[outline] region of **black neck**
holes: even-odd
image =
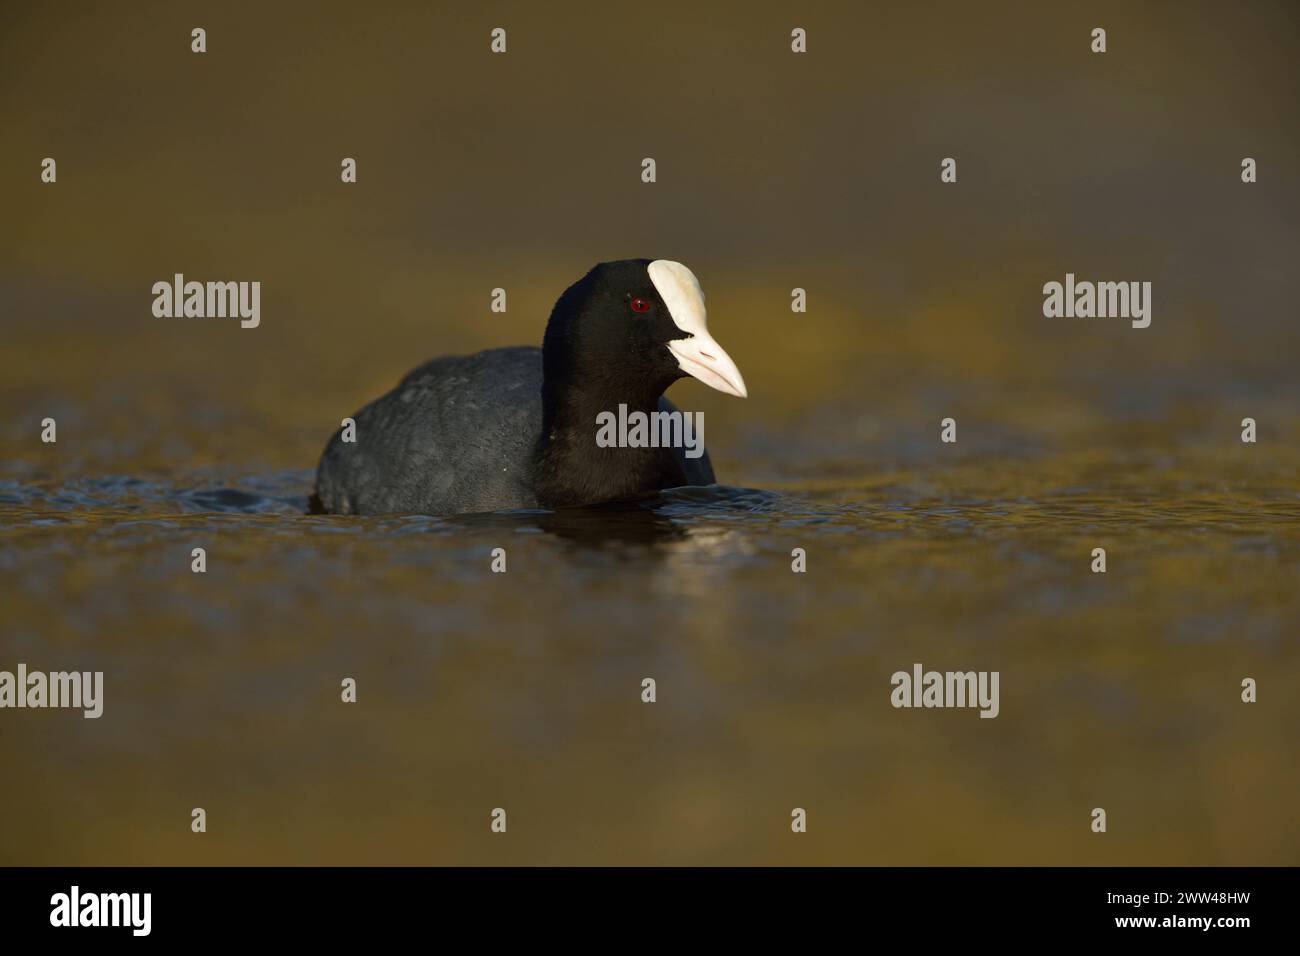
[[[580,391],[570,386],[558,387],[548,380],[543,386],[543,429],[539,445],[536,490],[540,505],[550,507],[627,498],[684,483],[685,477],[671,451],[663,448],[598,447],[596,440],[598,428],[597,417],[601,412],[619,413],[619,404],[626,405],[628,414],[638,411],[650,414],[657,411],[663,387],[629,382],[595,382],[595,386]]]

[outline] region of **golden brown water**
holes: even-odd
[[[96,722],[53,711],[5,712],[6,790],[6,862],[146,863],[251,862],[855,862],[1295,862],[1298,704],[1296,455],[1237,443],[1161,439],[1161,428],[1088,432],[1041,447],[1005,439],[969,455],[926,442],[849,476],[859,437],[747,429],[740,404],[709,417],[719,469],[741,487],[675,492],[631,512],[355,519],[301,516],[310,472],[186,465],[164,472],[122,465],[83,479],[58,458],[71,435],[11,466],[1,490],[6,662],[105,671],[105,716]],[[891,709],[888,675],[917,661],[928,667],[1001,671],[1001,715]],[[811,832],[796,841],[786,827],[792,806],[810,810]],[[1087,813],[1100,804],[1111,816],[1105,843],[1088,832]],[[508,841],[488,834],[488,812],[503,805],[510,816]],[[212,831],[201,839],[187,832],[190,807],[205,807]],[[1260,681],[1260,704],[1238,702],[1241,676]],[[358,704],[339,702],[341,677],[358,679]],[[207,548],[209,571],[189,573],[193,546]],[[1108,549],[1107,574],[1089,571],[1094,546]],[[491,574],[488,554],[505,547],[509,571]],[[807,574],[790,572],[792,548],[808,550]],[[640,702],[640,681],[656,678],[658,702]]]
[[[1107,11],[1119,47],[1104,64],[1075,54],[1080,17],[1011,8],[859,14],[857,4],[819,11],[808,62],[788,60],[786,7],[754,4],[745,19],[680,27],[686,4],[634,29],[600,4],[557,25],[532,6],[505,7],[516,46],[494,66],[456,32],[487,26],[413,7],[380,23],[231,6],[207,15],[215,42],[199,78],[185,44],[192,15],[161,5],[135,23],[90,13],[68,22],[31,13],[0,35],[6,138],[0,173],[14,228],[1,237],[0,668],[104,670],[105,714],[0,710],[0,863],[971,863],[1299,863],[1300,406],[1293,287],[1300,166],[1288,98],[1296,70],[1293,17],[1282,5],[1244,14]],[[741,402],[680,382],[671,397],[704,415],[721,489],[675,491],[635,508],[461,517],[305,517],[315,459],[337,422],[427,356],[539,340],[554,297],[595,260],[664,254],[692,265],[709,293],[710,326],[743,371],[753,398]],[[1043,318],[1040,287],[1067,272],[1156,284],[1153,327]],[[262,327],[152,318],[149,287],[173,274],[264,282]],[[1000,715],[890,707],[890,675],[912,667],[1001,672]],[[937,192],[935,156],[961,153],[960,191]],[[361,154],[357,191],[339,192],[337,161]],[[648,149],[663,157],[653,195],[635,180]],[[1265,158],[1257,188],[1235,180],[1247,149]],[[40,185],[31,156],[60,156],[58,186]],[[652,88],[626,72],[628,55],[659,64]],[[488,290],[509,287],[509,313],[488,312]],[[810,290],[806,316],[788,310],[793,286]],[[957,418],[957,444],[939,443],[939,420]],[[508,834],[489,833],[492,808],[508,810]],[[808,810],[808,834],[790,833],[791,808]],[[341,678],[358,680],[358,703],[339,702]],[[1089,832],[1092,808],[1107,808],[1108,833]],[[190,833],[192,807],[207,809],[208,833]],[[1258,680],[1259,703],[1240,702],[1242,678]],[[58,420],[57,444],[39,442],[43,417]],[[1259,422],[1258,443],[1239,441],[1246,416]],[[791,549],[807,549],[807,573],[791,573]],[[202,546],[209,570],[191,574],[190,549]],[[641,703],[642,678],[656,678],[658,702]],[[508,572],[490,572],[492,549],[506,548]],[[1107,549],[1107,573],[1089,570],[1094,547]]]

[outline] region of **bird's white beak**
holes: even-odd
[[[665,260],[654,260],[648,267],[649,276],[669,310],[674,322],[688,336],[666,343],[683,371],[715,389],[734,396],[747,397],[747,391],[742,375],[733,360],[708,332],[703,292],[694,274],[681,263]]]
[[[682,370],[709,386],[722,392],[742,398],[747,397],[747,391],[742,375],[732,359],[708,333],[696,333],[693,337],[667,342],[667,347],[676,358]]]

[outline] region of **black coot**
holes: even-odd
[[[703,294],[694,273],[678,262],[638,259],[601,263],[563,293],[550,316],[542,348],[514,347],[435,359],[410,372],[395,389],[355,413],[355,441],[344,441],[342,427],[327,445],[318,468],[312,511],[342,514],[417,513],[443,515],[526,507],[554,507],[611,501],[674,486],[711,484],[716,480],[707,454],[690,458],[683,447],[602,447],[597,438],[601,413],[677,411],[662,394],[676,379],[690,375],[721,391],[742,397],[747,394],[739,369],[707,331]]]

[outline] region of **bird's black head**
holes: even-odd
[[[558,398],[558,391],[576,391],[609,401],[652,402],[675,380],[688,374],[725,393],[746,397],[744,379],[729,356],[708,333],[703,294],[693,273],[680,263],[665,260],[633,259],[598,264],[560,296],[548,322],[543,347],[547,398]]]

